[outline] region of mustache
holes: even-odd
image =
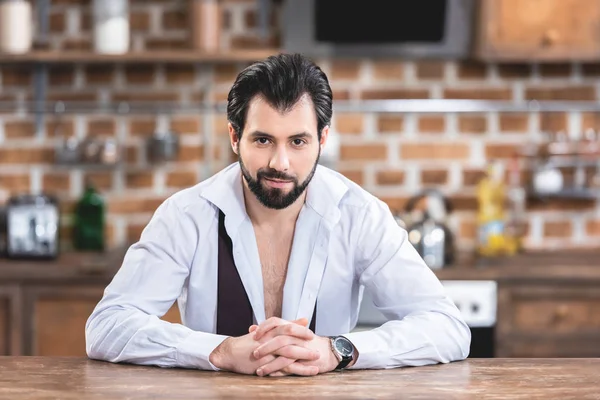
[[[264,170],[266,169],[260,169],[257,173],[257,178],[259,179],[263,178],[281,180],[290,181],[294,181],[297,179],[293,176],[291,176],[284,173],[283,172],[272,169]]]

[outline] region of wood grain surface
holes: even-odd
[[[428,366],[391,369],[334,372],[314,377],[261,378],[228,373],[115,364],[79,358],[37,357],[0,357],[0,398],[17,400],[26,399],[212,399],[234,398],[253,399],[283,398],[398,399],[402,398],[421,399],[600,399],[600,359],[478,359]]]

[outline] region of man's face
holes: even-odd
[[[303,96],[291,110],[282,114],[272,107],[262,97],[255,97],[249,104],[246,121],[241,140],[238,140],[232,127],[229,127],[232,146],[238,156],[243,176],[249,189],[264,206],[273,209],[283,209],[294,203],[304,192],[314,174],[320,154],[322,143],[324,146],[328,132],[328,126],[324,129],[320,143],[317,134],[317,119],[312,102],[308,96]]]

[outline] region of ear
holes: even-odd
[[[231,146],[233,151],[236,155],[238,155],[239,139],[237,134],[231,123],[228,123],[228,130],[230,141]]]
[[[328,137],[330,127],[328,125],[324,127],[321,133],[320,145],[321,151],[322,153],[326,144]]]

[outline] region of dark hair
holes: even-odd
[[[332,113],[332,92],[326,75],[317,65],[307,58],[299,54],[281,54],[271,56],[264,60],[252,64],[239,73],[228,95],[227,117],[240,139],[245,125],[249,102],[257,95],[260,95],[273,107],[282,112],[290,110],[300,99],[304,94],[308,94],[314,104],[317,120],[318,138],[320,139],[323,128],[330,124]]]

